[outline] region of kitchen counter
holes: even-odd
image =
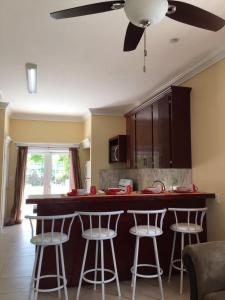
[[[31,196],[26,201],[27,204],[37,204],[37,215],[58,215],[70,213],[76,211],[101,211],[124,210],[125,212],[120,219],[118,227],[118,236],[114,239],[119,276],[120,280],[126,280],[131,278],[130,269],[133,263],[134,247],[134,237],[129,232],[129,228],[133,226],[133,219],[131,215],[125,214],[128,209],[145,210],[173,207],[194,208],[199,207],[204,207],[206,204],[206,199],[214,199],[216,194],[199,192],[191,193],[173,193],[167,192],[160,194],[154,194],[146,195],[134,192],[130,195],[113,195],[77,196],[55,195]],[[64,243],[65,263],[68,282],[68,286],[74,286],[78,284],[84,250],[85,242],[81,235],[80,220],[76,218],[73,225],[69,242]],[[160,263],[166,274],[168,272],[173,236],[169,226],[175,222],[173,214],[167,211],[164,221],[164,234],[158,238],[158,244]],[[140,262],[154,263],[153,249],[151,240],[145,238],[141,240]],[[55,273],[55,256],[53,247],[48,247],[44,256],[43,273]],[[94,262],[94,244],[91,243],[86,268],[93,266]],[[112,260],[110,251],[105,250],[105,261],[106,267],[112,268]],[[204,231],[200,235],[201,242],[207,241],[206,221],[204,221]],[[51,287],[51,280],[45,280],[42,284],[43,287]],[[177,243],[176,254],[180,255],[179,243]],[[37,225],[37,233],[40,229]]]
[[[68,196],[64,194],[52,195],[41,195],[35,196],[37,195],[30,196],[26,201],[27,204],[39,204],[43,205],[52,204],[62,204],[80,202],[80,201],[85,202],[92,202],[105,201],[109,202],[114,201],[125,201],[148,200],[171,200],[175,199],[180,200],[190,199],[194,199],[198,200],[204,198],[204,199],[215,198],[215,194],[211,193],[198,192],[188,193],[165,192],[157,194],[142,194],[139,192],[134,192],[130,194],[107,195],[105,194],[90,195],[76,196]]]

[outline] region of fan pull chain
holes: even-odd
[[[147,41],[146,30],[145,28],[144,35],[144,60],[143,71],[145,74],[146,70],[146,58],[148,53],[147,52]]]

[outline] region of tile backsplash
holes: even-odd
[[[100,170],[100,189],[106,190],[109,187],[114,187],[118,186],[119,179],[124,178],[132,179],[134,183],[134,190],[140,190],[146,187],[151,186],[154,180],[161,180],[165,184],[167,191],[173,186],[177,185],[182,186],[186,186],[192,183],[192,169],[117,169],[115,170]]]

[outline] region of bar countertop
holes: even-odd
[[[93,202],[91,203],[102,201],[109,202],[114,201],[112,202],[119,201],[129,201],[146,200],[144,199],[151,200],[178,200],[197,199],[195,200],[204,199],[215,199],[215,193],[198,192],[186,193],[166,192],[158,194],[142,194],[139,192],[134,192],[130,194],[107,195],[105,194],[90,195],[76,196],[68,196],[64,194],[52,195],[33,195],[26,199],[26,204],[36,204],[40,205],[53,204],[62,204],[71,203],[84,202],[88,203],[89,202]]]

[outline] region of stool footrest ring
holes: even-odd
[[[172,267],[177,270],[186,272],[186,269],[184,268],[179,267],[174,264],[179,263],[181,264],[181,259],[176,259],[172,261]]]
[[[162,267],[161,269],[160,267],[160,272],[159,276],[158,273],[150,275],[148,275],[142,274],[137,272],[136,275],[137,277],[146,278],[156,278],[162,275],[163,273]],[[146,267],[153,268],[157,269],[157,266],[156,265],[148,264],[138,264],[137,266],[137,270],[138,272],[138,268],[142,267]],[[131,268],[131,273],[134,274],[134,267]]]
[[[61,285],[55,288],[47,289],[36,289],[34,286],[34,292],[40,292],[44,293],[57,291],[64,288],[64,285]],[[63,276],[59,275],[61,276],[53,275],[42,275],[44,276],[40,276],[40,281],[41,279],[50,278],[58,278],[59,276],[60,280],[62,280],[64,279]],[[37,278],[34,278],[34,282],[38,281],[37,280]]]
[[[86,270],[83,274],[83,280],[86,282],[93,284],[98,284],[107,283],[111,282],[116,279],[116,276],[115,272],[109,269],[103,269],[104,273],[107,272],[113,274],[113,276],[112,277],[108,279],[103,282],[101,280],[97,281],[99,280],[93,280],[89,279],[84,275],[95,272],[102,272],[102,269],[100,268],[94,268],[92,269]]]

